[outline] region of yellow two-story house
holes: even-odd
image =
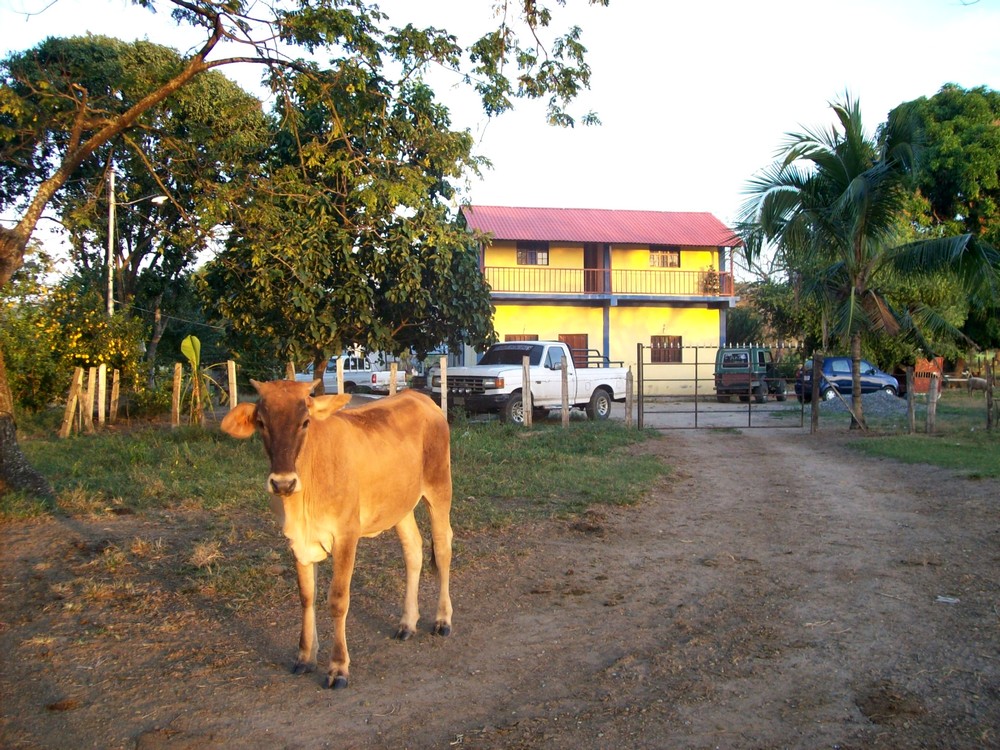
[[[468,229],[484,236],[479,259],[495,305],[494,326],[501,340],[563,340],[583,358],[588,350],[633,367],[636,363],[638,342],[650,347],[651,362],[677,365],[680,371],[693,362],[692,346],[716,347],[724,342],[727,311],[735,302],[730,253],[741,241],[711,213],[586,209],[529,208],[497,206],[467,206],[460,210]]]

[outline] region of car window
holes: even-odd
[[[546,366],[553,369],[560,369],[563,358],[564,350],[558,347],[553,347],[548,350],[546,358]]]
[[[849,374],[851,370],[850,361],[843,359],[835,359],[831,361],[831,373],[836,374]]]
[[[543,349],[541,345],[511,343],[506,343],[501,346],[495,346],[488,350],[478,363],[482,365],[502,365],[521,364],[523,357],[528,356],[531,365],[536,366],[540,364]]]
[[[746,352],[726,352],[723,354],[722,365],[724,367],[738,368],[741,367],[747,367],[749,363],[749,354]]]

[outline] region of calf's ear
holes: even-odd
[[[344,394],[340,395],[328,395],[308,398],[309,410],[310,416],[322,421],[335,412],[345,407],[351,401],[351,394]]]
[[[254,422],[256,407],[253,403],[240,403],[225,415],[221,423],[221,429],[226,433],[236,438],[248,438],[255,432]]]

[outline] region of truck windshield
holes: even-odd
[[[535,366],[540,364],[543,349],[542,345],[524,344],[505,344],[491,347],[479,362],[479,365],[520,365],[524,356],[529,356],[530,365]]]

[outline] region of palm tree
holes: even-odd
[[[957,273],[968,293],[996,300],[1000,265],[996,251],[970,240],[970,235],[902,241],[906,203],[912,192],[909,183],[918,136],[917,121],[906,107],[897,108],[873,139],[864,133],[858,101],[845,96],[845,101],[830,104],[837,122],[827,130],[790,133],[776,161],[750,181],[738,224],[748,262],[754,262],[767,244],[783,256],[788,271],[801,283],[802,292],[819,300],[831,334],[849,342],[853,363],[852,428],[865,427],[862,409],[860,371],[862,336],[867,333],[911,333],[929,354],[931,336],[960,335],[934,308],[918,303],[906,309],[895,310],[885,293],[895,276],[913,274],[932,274],[946,269]]]

